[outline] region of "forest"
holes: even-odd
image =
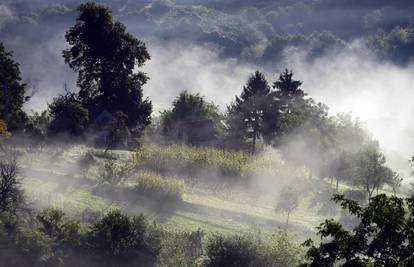
[[[347,76],[367,86],[380,75],[361,78],[346,72],[327,78],[319,75],[307,86],[313,68],[329,68],[325,60],[336,54],[341,59],[359,57],[371,62],[367,68],[389,67],[388,78],[395,87],[409,88],[414,48],[413,5],[410,1],[348,1],[243,1],[190,0],[164,1],[47,1],[5,0],[0,6],[0,266],[11,267],[122,266],[199,267],[320,266],[414,266],[414,156],[404,154],[413,150],[405,136],[411,133],[410,127],[390,121],[389,117],[410,122],[409,92],[397,95],[397,100],[384,93],[388,105],[379,104],[379,110],[366,100],[366,108],[335,113],[343,95],[340,76]],[[377,120],[383,127],[377,128],[358,117],[358,110],[371,119],[369,110],[383,114]],[[407,131],[391,141],[401,144],[391,151],[385,133],[401,130]],[[311,87],[338,84],[338,88],[329,88],[336,101],[323,97],[324,92]],[[150,61],[173,64],[154,72]],[[62,28],[64,44],[49,43]],[[214,89],[192,88],[195,79]],[[359,50],[361,45],[371,51],[368,57]],[[228,86],[234,86],[229,93],[224,97]],[[394,152],[405,147],[404,153]]]

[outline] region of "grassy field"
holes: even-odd
[[[94,193],[100,166],[105,162],[108,155],[103,155],[102,151],[77,146],[58,150],[54,149],[45,149],[41,151],[22,151],[21,164],[24,177],[23,184],[29,201],[39,208],[50,206],[60,207],[65,210],[68,215],[81,218],[85,210],[102,213],[112,208],[120,208],[131,213],[138,213],[143,212],[153,219],[173,230],[182,231],[191,231],[201,229],[208,234],[219,233],[232,234],[239,233],[260,232],[264,236],[268,236],[279,229],[286,229],[286,214],[274,211],[276,199],[271,197],[263,198],[245,190],[238,190],[242,187],[216,187],[202,183],[191,183],[191,177],[180,178],[173,172],[171,176],[184,182],[185,186],[182,203],[166,216],[162,216],[153,210],[147,210],[138,203],[131,204],[112,200]],[[230,175],[238,174],[242,179],[252,176],[252,172],[257,173],[267,173],[289,177],[306,176],[305,170],[283,163],[278,156],[269,152],[255,157],[239,152],[230,152],[221,150],[180,146],[159,147],[152,145],[143,147],[139,152],[119,151],[113,151],[110,157],[120,162],[132,161],[143,162],[146,170],[151,167],[154,172],[170,172],[169,168],[177,163],[182,164],[176,168],[198,169],[202,167],[210,171],[220,169]],[[289,224],[287,229],[301,240],[315,235],[315,227],[325,218],[317,215],[317,207],[309,207],[311,194],[302,198],[297,209],[291,214]],[[88,151],[95,155],[96,162],[85,178],[76,166],[79,158]],[[211,175],[223,175],[223,172],[215,171]],[[190,171],[183,176],[191,176]],[[193,175],[200,175],[196,171]]]

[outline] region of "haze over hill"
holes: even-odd
[[[152,79],[144,88],[144,93],[152,99],[156,112],[165,109],[179,91],[186,89],[193,92],[198,92],[217,103],[223,109],[232,97],[239,92],[244,82],[253,70],[258,69],[264,72],[270,80],[274,81],[277,73],[286,68],[292,69],[296,76],[304,82],[304,88],[312,97],[329,105],[332,113],[352,111],[353,115],[361,118],[379,141],[386,152],[389,161],[396,169],[404,170],[408,167],[407,160],[411,155],[413,124],[412,117],[413,111],[409,104],[414,95],[413,84],[414,31],[411,16],[414,10],[414,3],[410,1],[349,1],[342,0],[322,1],[227,1],[203,0],[152,1],[106,0],[101,2],[111,6],[116,17],[126,25],[128,30],[145,41],[152,57],[144,69]],[[75,10],[80,1],[47,1],[5,0],[0,5],[0,39],[15,52],[15,58],[21,65],[23,76],[37,92],[26,109],[43,110],[54,95],[62,91],[65,82],[71,90],[75,90],[75,75],[64,63],[60,51],[65,48],[64,33],[75,20]]]

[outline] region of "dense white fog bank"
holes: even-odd
[[[349,112],[366,123],[367,127],[380,142],[391,166],[401,171],[408,171],[408,159],[414,152],[414,128],[414,109],[410,102],[414,99],[414,66],[403,67],[377,60],[371,53],[364,48],[363,42],[355,41],[347,50],[335,51],[312,61],[306,60],[306,51],[290,50],[286,51],[284,60],[272,66],[265,67],[252,64],[241,63],[236,59],[221,59],[218,50],[210,46],[200,46],[191,44],[165,43],[150,40],[147,44],[152,59],[141,69],[151,77],[143,92],[153,101],[155,116],[164,109],[169,107],[175,96],[181,91],[199,92],[209,100],[215,102],[223,110],[236,94],[240,93],[249,75],[257,69],[266,73],[270,84],[277,79],[277,74],[286,67],[293,70],[296,78],[304,82],[303,87],[309,96],[328,105],[331,114]],[[63,83],[68,84],[70,89],[75,89],[76,76],[64,63],[60,51],[66,46],[62,35],[49,40],[28,50],[25,45],[19,44],[19,38],[7,42],[15,51],[16,58],[21,64],[24,79],[39,90],[27,105],[26,110],[39,110],[45,108],[47,103],[57,94],[63,92]]]
[[[348,50],[336,52],[311,62],[304,60],[304,53],[290,53],[287,57],[288,66],[293,69],[299,78],[304,81],[304,89],[314,98],[325,103],[330,107],[331,113],[352,112],[353,116],[358,117],[361,121],[366,122],[366,126],[379,141],[386,154],[389,164],[401,171],[407,171],[409,166],[408,160],[414,153],[414,127],[414,107],[412,103],[414,96],[414,66],[403,67],[378,60],[364,48],[360,41],[356,41]]]

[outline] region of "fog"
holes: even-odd
[[[236,59],[220,59],[219,50],[211,46],[204,46],[174,42],[166,43],[152,41],[146,42],[152,58],[142,69],[150,76],[149,82],[144,87],[144,94],[152,100],[154,107],[154,115],[170,106],[172,100],[183,90],[198,92],[209,100],[214,102],[224,111],[226,106],[241,90],[249,75],[257,69],[266,73],[269,82],[275,81],[279,72],[286,68],[293,70],[296,78],[304,82],[303,87],[309,96],[328,105],[332,116],[337,113],[352,112],[353,116],[361,119],[379,142],[384,150],[391,166],[405,173],[408,167],[408,158],[412,155],[413,139],[413,109],[410,103],[414,96],[413,83],[414,65],[403,67],[379,60],[366,49],[362,40],[352,42],[349,47],[340,51],[334,51],[311,61],[307,60],[305,50],[287,49],[284,60],[272,67],[243,63]],[[63,84],[67,83],[71,89],[75,90],[75,75],[64,63],[60,53],[65,46],[63,36],[57,36],[29,50],[20,49],[18,38],[8,43],[14,47],[16,58],[21,64],[24,79],[37,88],[37,92],[26,106],[27,110],[43,110],[54,95],[63,92]]]
[[[222,57],[220,49],[212,45],[180,40],[164,41],[155,38],[144,37],[152,58],[142,69],[150,76],[150,80],[144,87],[144,94],[152,100],[154,108],[154,116],[169,106],[176,95],[183,90],[198,92],[209,100],[214,102],[224,111],[226,106],[241,90],[249,75],[256,70],[264,72],[270,83],[276,80],[278,73],[287,67],[293,71],[296,78],[304,82],[303,87],[309,96],[328,105],[330,109],[330,114],[349,112],[366,123],[368,128],[379,141],[387,156],[390,166],[405,173],[408,167],[408,159],[412,154],[411,148],[413,144],[412,137],[413,130],[411,100],[414,94],[412,89],[414,65],[401,66],[377,59],[367,48],[363,39],[356,39],[340,50],[324,51],[323,55],[315,57],[307,57],[307,52],[305,48],[286,49],[282,60],[273,64],[248,63],[240,59]],[[36,93],[24,108],[28,111],[37,111],[45,109],[52,98],[63,91],[64,83],[71,90],[76,90],[76,74],[64,64],[61,52],[65,47],[64,33],[66,29],[58,27],[49,33],[41,35],[49,38],[42,39],[26,36],[36,36],[37,32],[23,31],[22,35],[7,34],[3,36],[6,47],[14,51],[14,57],[20,64],[23,78]],[[5,5],[0,5],[0,29],[11,29],[16,16],[13,10]],[[134,28],[133,24],[127,24],[127,28]]]
[[[326,55],[311,62],[304,60],[304,53],[300,51],[287,54],[286,64],[296,72],[298,78],[304,81],[303,89],[312,97],[317,100],[325,103],[330,107],[331,113],[352,112],[353,116],[360,118],[366,125],[369,130],[379,142],[384,151],[391,166],[405,174],[408,167],[408,159],[412,156],[413,138],[413,117],[414,111],[411,102],[414,97],[413,83],[414,64],[404,67],[398,66],[389,62],[380,61],[365,48],[363,40],[355,40],[348,49]]]

